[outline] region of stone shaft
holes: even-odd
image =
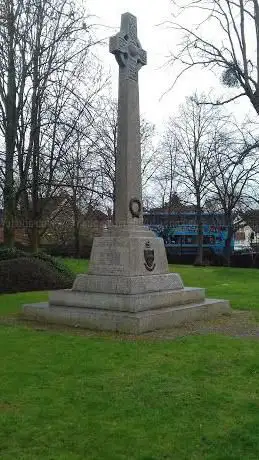
[[[137,21],[136,17],[129,13],[122,14],[120,33],[110,38],[110,52],[114,54],[119,65],[119,85],[118,108],[118,143],[115,173],[116,178],[115,195],[115,225],[122,226],[143,225],[141,167],[140,128],[139,101],[138,72],[142,66],[146,64],[146,52],[142,49],[137,36]]]
[[[120,226],[123,225],[140,225],[143,223],[142,202],[141,165],[140,136],[139,101],[139,94],[137,81],[126,79],[124,75],[125,69],[120,68],[119,87],[118,118],[118,155],[116,159],[116,183],[115,214],[115,224]],[[132,213],[131,207],[139,215],[139,217],[135,217]]]

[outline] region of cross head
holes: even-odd
[[[143,50],[137,36],[137,18],[133,15],[129,13],[122,14],[121,25],[120,32],[110,38],[110,52],[115,55],[115,57],[120,67],[126,71],[126,77],[133,80],[137,80],[138,76],[138,72],[141,68],[143,66],[147,64],[147,56],[146,51]]]

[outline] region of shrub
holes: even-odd
[[[73,283],[74,277],[74,273],[59,260],[43,252],[35,253],[30,253],[14,248],[10,248],[2,247],[0,250],[0,261],[7,260],[12,260],[22,258],[29,258],[39,260],[44,262],[52,268],[60,273]]]
[[[10,293],[26,291],[49,290],[72,288],[73,278],[75,277],[68,276],[57,269],[49,263],[36,257],[21,257],[14,259],[4,260],[0,261],[0,293]]]
[[[51,256],[43,252],[38,252],[40,253],[36,253],[32,254],[32,257],[37,259],[43,261],[62,274],[73,282],[74,278],[74,273],[58,259]]]
[[[24,251],[16,248],[12,248],[2,247],[0,249],[0,261],[3,260],[7,260],[16,259],[20,257],[27,257],[28,255],[29,254]]]
[[[59,260],[54,258],[43,252],[31,254],[16,248],[12,248],[0,247],[0,293],[7,292],[30,291],[36,290],[55,289],[70,288],[72,285],[75,277],[74,273]]]

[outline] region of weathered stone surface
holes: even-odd
[[[24,312],[27,318],[39,321],[85,328],[95,330],[103,330],[134,334],[160,329],[170,328],[181,324],[190,321],[213,318],[220,314],[229,314],[231,311],[228,301],[210,299],[206,299],[199,303],[184,305],[176,307],[170,307],[143,311],[134,313],[97,309],[62,307],[49,306],[47,303],[42,303],[24,306]]]
[[[117,294],[137,294],[158,291],[166,291],[183,289],[183,283],[179,274],[173,273],[166,274],[154,274],[142,276],[130,276],[108,275],[94,275],[84,274],[78,275],[71,290],[81,292],[99,292],[108,294],[112,293]]]
[[[142,225],[143,221],[141,174],[140,126],[139,103],[138,72],[143,65],[145,65],[147,60],[146,53],[141,47],[137,34],[137,20],[135,16],[129,13],[124,13],[121,18],[121,29],[115,36],[110,38],[110,52],[114,54],[119,65],[119,87],[118,110],[118,154],[116,160],[115,182],[116,194],[115,221],[117,226],[137,224]],[[137,211],[138,217],[131,214],[131,203],[133,211]]]
[[[205,295],[204,289],[198,288],[187,288],[173,291],[148,292],[140,294],[113,294],[90,292],[82,292],[67,290],[54,291],[49,294],[49,302],[51,306],[63,306],[89,308],[117,310],[123,311],[136,312],[144,310],[167,307],[205,300],[204,299]]]
[[[160,238],[154,237],[146,238],[145,237],[98,237],[94,239],[89,268],[89,274],[104,275],[137,276],[137,275],[164,274],[168,273],[168,265],[163,240]],[[154,264],[148,269],[145,258],[146,251],[154,251]]]

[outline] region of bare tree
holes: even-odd
[[[90,133],[89,127],[84,132],[78,133],[78,141],[68,153],[64,159],[64,163],[63,168],[66,172],[66,176],[64,182],[64,189],[67,195],[72,215],[74,247],[74,253],[77,258],[80,254],[81,230],[85,214],[91,209],[95,209],[100,200],[99,185],[99,171],[96,167],[94,145],[89,137]]]
[[[100,177],[100,187],[102,195],[106,199],[108,210],[112,208],[112,215],[114,220],[115,200],[115,168],[117,153],[117,135],[118,131],[117,118],[117,104],[115,101],[105,98],[105,102],[99,114],[95,127],[96,151],[97,163],[97,168],[99,169]]]
[[[13,230],[11,223],[15,216],[15,208],[19,206],[24,216],[32,221],[31,238],[32,249],[37,250],[39,242],[39,223],[41,216],[40,201],[43,193],[49,195],[54,192],[58,182],[62,182],[63,178],[59,165],[67,150],[74,143],[73,132],[77,130],[82,113],[92,110],[92,99],[101,86],[101,80],[96,81],[96,74],[100,80],[100,75],[90,50],[94,43],[91,23],[84,10],[71,0],[55,0],[51,3],[47,0],[13,0],[6,2],[0,1],[1,9],[4,13],[0,25],[0,56],[3,67],[0,79],[0,112],[2,116],[2,133],[6,140],[4,171],[4,205],[6,226],[5,231],[5,242],[9,245],[13,245]],[[9,52],[10,58],[7,62],[5,57]],[[84,91],[85,99],[81,96]]]
[[[230,264],[231,250],[231,242],[233,235],[238,228],[240,218],[246,210],[250,209],[251,203],[251,192],[258,179],[259,167],[258,154],[259,156],[259,145],[248,133],[246,140],[242,132],[242,137],[238,139],[238,131],[233,129],[231,133],[222,133],[215,140],[214,147],[211,152],[211,157],[210,168],[208,172],[212,186],[210,198],[217,210],[224,213],[226,225],[228,229],[228,233],[226,241],[225,254],[228,264]]]
[[[0,90],[0,102],[1,124],[1,131],[5,141],[4,164],[3,179],[4,177],[3,197],[5,214],[4,215],[4,242],[9,246],[13,246],[13,222],[15,218],[15,204],[14,181],[14,162],[17,120],[16,99],[16,46],[17,42],[16,33],[16,21],[19,14],[20,6],[13,0],[9,2],[0,2],[0,56],[1,65]]]
[[[156,141],[156,130],[155,125],[147,120],[142,116],[140,120],[140,130],[141,152],[142,176],[142,181],[143,199],[145,200],[149,195],[149,191],[152,186],[153,179],[160,165],[162,164],[163,160],[161,153]]]
[[[103,197],[106,197],[108,206],[112,207],[114,215],[115,201],[115,170],[117,151],[117,134],[118,130],[117,121],[117,103],[109,99],[104,99],[104,107],[99,113],[98,119],[96,125],[96,156],[97,154],[100,173],[100,180]],[[140,132],[142,163],[142,183],[144,194],[148,190],[151,180],[157,169],[159,158],[154,140],[155,134],[155,128],[153,124],[141,117],[140,124]]]
[[[160,206],[165,207],[167,204],[168,210],[168,215],[172,210],[172,198],[178,193],[179,189],[179,178],[177,170],[177,159],[178,155],[177,148],[177,142],[173,132],[169,128],[165,133],[159,147],[159,154],[160,160],[154,176],[153,175],[152,183],[156,197],[156,201],[158,199]]]
[[[186,103],[180,107],[179,115],[169,121],[167,136],[171,136],[174,141],[175,148],[177,153],[177,160],[176,164],[178,177],[185,192],[189,196],[189,200],[193,199],[196,209],[198,232],[198,252],[195,264],[199,265],[203,263],[203,228],[202,215],[204,202],[208,197],[211,183],[209,173],[211,165],[211,156],[215,143],[215,139],[223,124],[223,119],[214,107],[199,104],[198,99],[203,100],[205,96],[198,97],[196,93],[195,95],[186,99]]]
[[[200,67],[214,70],[218,69],[221,74],[221,80],[224,85],[232,90],[229,97],[213,102],[217,104],[223,104],[237,99],[243,96],[247,96],[258,115],[259,113],[259,1],[257,0],[178,0],[172,0],[174,9],[178,9],[178,18],[182,16],[182,23],[171,21],[169,25],[182,33],[182,40],[178,47],[177,52],[172,54],[170,62],[174,64],[180,61],[181,67],[176,78],[175,83],[183,73],[194,67]],[[199,17],[199,23],[188,27],[188,12],[193,17]]]

